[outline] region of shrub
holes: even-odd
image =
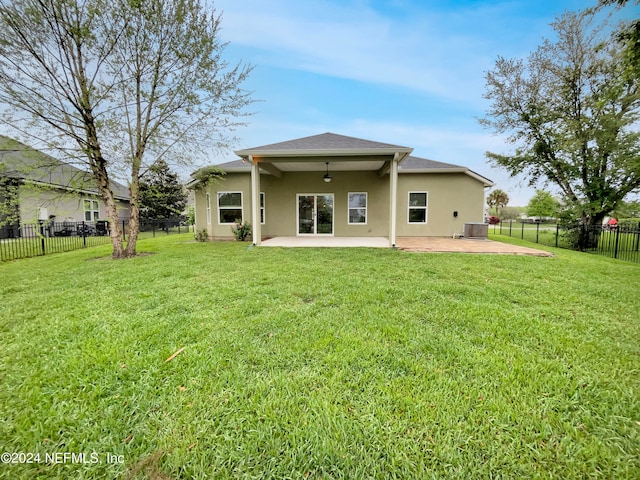
[[[240,219],[236,219],[236,221],[232,224],[231,229],[237,241],[244,241],[247,236],[251,234],[251,225],[247,222],[243,223]]]
[[[202,230],[196,232],[194,236],[195,240],[199,242],[204,242],[208,241],[208,234],[206,229],[202,229]]]

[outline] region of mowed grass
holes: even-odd
[[[2,354],[0,358],[0,451],[40,453],[41,463],[0,465],[0,479],[93,478],[177,479],[232,478],[455,478],[640,478],[640,265],[557,249],[555,258],[459,254],[420,254],[382,249],[299,249],[249,248],[243,243],[192,243],[191,233],[140,241],[140,250],[153,254],[124,261],[110,261],[108,246],[0,264]],[[72,461],[45,462],[45,454],[86,453],[85,464]],[[184,350],[169,362],[164,360],[184,346]]]

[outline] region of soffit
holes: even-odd
[[[313,157],[271,157],[267,158],[253,157],[253,160],[259,164],[269,163],[284,172],[326,171],[328,161],[330,171],[363,171],[378,170],[382,168],[385,163],[393,159],[393,155],[386,155],[338,156],[332,156],[325,155]]]

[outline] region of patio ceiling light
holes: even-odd
[[[328,167],[329,163],[330,162],[325,162],[327,167],[327,168],[326,172],[323,177],[324,182],[328,183],[332,181],[332,177],[329,173]]]

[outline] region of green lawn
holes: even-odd
[[[508,222],[502,224],[502,230],[501,225],[489,225],[489,233],[492,235],[498,235],[501,231],[503,236],[509,236],[513,238],[523,239],[531,242],[543,244],[551,246],[555,246],[557,229],[557,224],[525,224],[518,222],[514,222],[510,226]],[[558,241],[558,246],[566,248],[570,248],[564,232],[561,232]]]
[[[40,463],[0,465],[0,478],[134,478],[138,479],[271,478],[410,478],[571,478],[636,479],[640,477],[640,265],[553,248],[556,258],[455,254],[419,254],[383,249],[297,249],[249,248],[243,243],[191,243],[191,233],[141,240],[140,249],[153,254],[124,261],[110,261],[108,246],[0,264],[2,354],[0,358],[0,451],[40,454]],[[184,350],[168,363],[164,360],[183,346]]]

